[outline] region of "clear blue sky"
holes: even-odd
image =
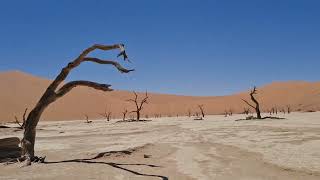
[[[133,90],[192,95],[222,95],[244,90],[255,85],[261,85],[276,81],[297,80],[318,81],[320,76],[320,0],[201,0],[125,0],[117,1],[79,0],[75,1],[67,0],[59,0],[19,1],[11,0],[1,2],[0,11],[0,71],[17,70],[48,78],[54,78],[63,66],[78,55],[85,48],[95,43],[110,44],[121,42],[126,44],[128,54],[132,62],[126,67],[134,67],[137,71],[127,75],[121,74],[112,68],[95,64],[86,63],[72,73],[69,79],[81,79],[92,80],[104,83],[111,83],[115,89]],[[94,53],[98,57],[107,59],[115,58],[116,52]]]

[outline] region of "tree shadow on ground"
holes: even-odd
[[[97,164],[101,164],[108,165],[112,167],[126,171],[139,176],[152,177],[161,178],[159,179],[165,180],[169,180],[169,178],[165,176],[159,175],[147,174],[139,172],[123,167],[121,166],[138,166],[157,167],[162,167],[160,166],[150,164],[130,163],[118,163],[110,162],[96,161],[92,161],[102,157],[109,156],[112,154],[120,154],[129,155],[133,152],[129,151],[125,150],[126,151],[112,151],[108,152],[100,153],[96,156],[92,158],[82,159],[76,159],[59,161],[45,162],[44,163],[44,164],[48,164],[67,163],[78,163]]]
[[[238,119],[234,121],[259,121],[268,119],[271,120],[285,120],[286,118],[277,117],[269,116],[263,117],[260,119],[257,118],[253,116],[250,116],[246,117],[246,119]]]

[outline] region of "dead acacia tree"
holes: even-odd
[[[112,112],[108,112],[106,117],[107,121],[110,121],[111,119]]]
[[[254,94],[257,94],[257,91],[255,86],[254,89],[250,92],[250,96],[251,100],[255,103],[255,106],[252,105],[247,101],[243,99],[242,100],[248,105],[254,109],[255,109],[257,115],[257,119],[262,119],[261,115],[259,102],[255,99]]]
[[[20,122],[17,117],[18,116],[13,117],[15,118],[15,123],[18,124],[19,128],[20,129],[24,129],[26,120],[26,115],[28,108],[26,108],[23,114],[22,119],[22,125]]]
[[[100,115],[106,119],[108,121],[112,120],[111,119],[112,112],[110,111],[105,111],[105,113],[100,113]]]
[[[89,119],[88,115],[85,115],[86,119],[86,123],[92,123],[92,121],[89,121]]]
[[[27,165],[31,165],[31,161],[39,161],[40,158],[36,157],[34,151],[35,140],[36,134],[36,128],[42,114],[49,105],[57,100],[62,97],[69,92],[74,88],[78,86],[84,86],[92,88],[103,91],[112,91],[111,85],[105,84],[100,84],[95,82],[79,80],[80,81],[72,81],[65,84],[62,84],[66,79],[69,74],[74,68],[78,67],[81,63],[86,62],[91,62],[100,64],[111,65],[118,69],[122,73],[128,73],[134,69],[129,70],[121,66],[118,62],[109,60],[103,60],[93,57],[88,57],[88,54],[96,50],[100,50],[107,51],[115,49],[120,49],[122,54],[124,50],[124,44],[106,45],[102,45],[96,44],[84,50],[77,58],[72,61],[65,67],[61,71],[48,87],[40,99],[35,106],[31,111],[26,119],[24,135],[21,142],[22,152],[22,156],[19,160],[26,160]]]
[[[188,109],[188,117],[191,117],[191,111],[192,110]]]
[[[227,117],[229,113],[228,112],[226,109],[224,113],[225,117]]]
[[[103,113],[99,113],[99,115],[100,115],[106,119],[107,119],[108,122],[109,120],[110,122],[112,113],[109,109],[109,112],[107,107],[106,105],[105,112]]]
[[[199,108],[201,113],[203,119],[205,116],[204,110],[203,106],[205,105],[198,105]]]
[[[128,110],[126,109],[122,112],[123,116],[123,120],[124,122],[126,118],[126,114],[128,113]]]
[[[233,109],[229,109],[229,116],[232,116],[233,114]]]
[[[143,109],[143,105],[146,104],[148,104],[148,94],[146,91],[145,96],[146,97],[144,97],[139,104],[138,100],[139,102],[138,98],[138,94],[134,91],[133,90],[134,97],[135,95],[134,99],[129,99],[126,101],[133,102],[135,104],[136,110],[129,112],[131,113],[135,112],[136,114],[136,120],[139,121],[140,119],[141,110]]]
[[[287,105],[287,113],[290,114],[291,112],[291,106],[289,105]]]
[[[243,114],[249,115],[248,114],[250,113],[250,109],[248,108],[244,108]]]

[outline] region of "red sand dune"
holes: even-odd
[[[114,117],[120,117],[122,112],[126,107],[129,111],[134,109],[133,105],[124,100],[132,98],[132,93],[128,91],[100,92],[86,87],[78,87],[65,96],[49,106],[42,116],[42,120],[62,120],[85,119],[84,115],[87,114],[90,119],[101,118],[100,113],[104,113],[106,106],[112,113]],[[163,116],[187,115],[188,109],[194,113],[198,111],[197,104],[203,104],[207,114],[222,114],[226,110],[232,109],[236,113],[243,112],[243,108],[247,106],[242,102],[241,98],[249,99],[249,91],[227,96],[209,96],[205,97],[172,95],[149,93],[149,103],[145,107],[142,114],[152,117],[156,114],[160,114]],[[37,77],[17,71],[6,72],[0,73],[0,87],[1,91],[0,96],[0,122],[5,122],[14,121],[14,115],[21,117],[25,108],[31,109],[35,104],[50,82],[49,80]],[[262,87],[258,87],[258,93],[257,97],[261,103],[261,108],[264,112],[275,106],[280,109],[290,105],[294,111],[308,111],[313,110],[315,111],[320,109],[320,82],[289,81],[291,82],[275,82]]]

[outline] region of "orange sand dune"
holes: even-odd
[[[79,87],[54,103],[46,110],[42,117],[43,120],[62,120],[83,119],[86,113],[90,119],[101,118],[100,113],[104,113],[106,108],[111,111],[114,117],[120,117],[121,113],[124,109],[133,110],[133,105],[124,100],[132,97],[132,93],[128,91],[100,92],[86,87]],[[171,95],[163,94],[149,93],[150,100],[143,111],[143,114],[152,117],[156,114],[160,114],[163,116],[187,115],[189,108],[194,114],[197,110],[197,104],[203,104],[207,114],[222,114],[226,110],[232,109],[234,113],[241,113],[246,105],[242,102],[241,98],[249,98],[248,91],[228,96],[212,96],[204,97]],[[0,96],[0,122],[4,122],[13,121],[16,114],[20,119],[26,106],[31,110],[50,82],[49,80],[37,77],[24,73],[16,71],[4,72],[0,74],[0,87],[1,91]],[[320,110],[320,82],[289,81],[291,82],[275,82],[265,86],[258,88],[258,98],[261,102],[261,108],[265,111],[275,106],[280,109],[290,105],[294,111],[299,111]]]

